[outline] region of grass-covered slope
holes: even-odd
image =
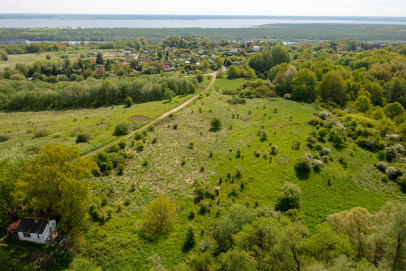
[[[123,176],[107,176],[94,179],[93,192],[101,202],[95,202],[101,215],[111,216],[104,225],[93,224],[81,248],[81,254],[106,269],[113,270],[137,270],[144,269],[159,256],[163,265],[173,270],[188,257],[181,250],[188,226],[194,226],[197,244],[211,234],[214,222],[236,203],[254,208],[264,206],[274,207],[276,198],[285,181],[298,184],[302,190],[301,208],[306,224],[312,229],[330,214],[357,206],[362,206],[375,213],[386,201],[393,199],[405,199],[399,188],[394,182],[381,183],[382,174],[372,165],[378,161],[375,155],[360,148],[352,142],[346,142],[344,148],[336,149],[328,141],[322,144],[331,149],[330,162],[323,165],[319,173],[312,171],[307,179],[298,179],[294,169],[296,159],[311,151],[306,145],[306,137],[317,128],[307,124],[317,110],[314,106],[281,99],[253,99],[242,105],[231,105],[226,101],[232,97],[220,94],[223,88],[236,88],[243,82],[238,80],[217,79],[214,89],[191,105],[162,122],[147,136],[144,151],[138,152],[130,148],[128,152],[133,156],[126,168]],[[164,195],[177,204],[178,221],[173,232],[165,239],[151,241],[143,237],[142,229],[143,215],[146,205],[158,195]],[[212,193],[219,192],[214,199],[207,198],[197,204],[193,202],[196,182],[202,182]],[[223,123],[221,131],[210,131],[210,122],[213,117],[219,117]],[[263,128],[269,137],[263,141],[257,134]],[[272,146],[278,146],[277,154],[270,154]],[[292,148],[296,141],[301,141],[299,150]],[[154,137],[158,142],[152,144]]]

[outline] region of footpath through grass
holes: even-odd
[[[306,137],[315,128],[307,124],[317,110],[314,106],[281,99],[253,99],[242,105],[231,105],[226,101],[232,97],[220,94],[222,88],[237,88],[243,81],[237,80],[218,79],[210,92],[173,116],[163,121],[148,134],[144,151],[127,150],[132,157],[122,176],[108,176],[94,179],[93,193],[100,201],[105,200],[99,212],[110,213],[111,217],[103,226],[94,222],[75,261],[85,258],[109,270],[137,270],[149,268],[153,259],[160,258],[163,265],[171,270],[177,270],[179,265],[187,259],[188,254],[182,253],[181,248],[188,227],[193,226],[197,243],[211,235],[214,222],[236,203],[254,208],[262,206],[273,206],[280,189],[286,181],[298,184],[302,190],[301,206],[306,224],[312,229],[324,220],[328,214],[358,206],[364,207],[375,213],[388,199],[405,199],[397,185],[381,183],[380,178],[382,174],[372,164],[378,161],[374,155],[357,147],[353,142],[347,142],[345,148],[337,150],[329,143],[322,143],[331,149],[333,161],[323,166],[320,172],[311,172],[308,179],[301,180],[295,175],[294,166],[296,159],[311,151],[305,146]],[[142,232],[143,213],[147,204],[159,195],[164,195],[176,203],[179,219],[176,227],[167,239],[152,241],[144,238]],[[213,200],[205,200],[198,204],[193,201],[194,182],[202,182],[210,188],[219,190],[219,195]],[[210,131],[210,120],[216,116],[222,120],[223,128],[216,132]],[[261,142],[258,132],[264,128],[269,138]],[[278,146],[278,154],[270,154],[272,144]],[[296,141],[302,142],[299,150],[291,148]],[[347,167],[338,161],[341,156],[347,161]],[[198,251],[198,244],[190,253]],[[152,138],[157,138],[157,142],[153,145]],[[135,139],[129,139],[128,146]]]

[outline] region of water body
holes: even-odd
[[[59,14],[0,14],[0,27],[9,28],[240,28],[255,27],[268,24],[310,24],[315,23],[320,24],[358,24],[399,25],[406,25],[406,17],[320,17],[298,16],[206,16],[184,15],[91,15]]]

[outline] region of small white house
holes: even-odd
[[[201,48],[199,48],[198,53],[201,54],[205,54],[205,50]]]
[[[56,221],[54,220],[37,219],[31,218],[21,218],[9,225],[6,230],[11,233],[14,237],[24,241],[32,242],[40,244],[45,244],[49,241],[52,241],[56,236]]]
[[[258,46],[253,46],[252,48],[253,52],[254,50],[255,52],[260,50],[260,47]]]
[[[231,49],[229,53],[232,54],[237,54],[238,52],[238,50],[236,49],[232,49],[232,51]]]
[[[123,55],[126,56],[127,56],[131,55],[131,51],[127,50],[128,51],[123,51]]]

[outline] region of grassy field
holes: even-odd
[[[189,95],[176,97],[170,102],[166,101],[160,101],[136,104],[129,108],[122,106],[105,107],[94,109],[60,110],[31,112],[0,112],[0,135],[8,135],[10,139],[4,142],[0,142],[0,159],[6,159],[25,158],[35,154],[45,145],[48,143],[60,142],[68,145],[75,144],[77,134],[81,132],[85,132],[91,135],[93,139],[88,143],[82,143],[78,145],[82,154],[90,151],[106,144],[117,138],[113,134],[115,125],[121,122],[130,122],[133,128],[139,127],[145,124],[164,113],[177,106],[194,95]],[[43,137],[36,137],[35,133],[41,130],[46,130],[49,134]],[[212,76],[208,76],[201,84],[200,90],[210,82]]]
[[[153,267],[153,259],[160,258],[163,266],[175,271],[188,256],[180,251],[187,227],[192,226],[195,231],[197,243],[211,235],[213,223],[234,204],[242,204],[253,208],[264,206],[273,207],[281,186],[288,181],[298,184],[303,192],[301,207],[305,222],[311,230],[329,214],[361,205],[374,213],[388,200],[405,198],[398,186],[392,183],[384,184],[379,180],[382,174],[372,164],[378,161],[374,155],[357,147],[353,142],[347,142],[345,148],[337,150],[329,143],[323,144],[332,149],[332,162],[323,166],[320,172],[311,172],[309,178],[300,180],[293,169],[295,160],[310,151],[305,145],[306,136],[315,128],[306,124],[317,110],[314,106],[281,99],[268,100],[262,99],[248,100],[246,105],[231,105],[226,102],[231,96],[222,95],[220,90],[224,88],[235,88],[242,84],[241,80],[218,79],[209,94],[195,101],[192,105],[159,124],[147,137],[144,151],[127,150],[134,157],[129,162],[122,176],[109,176],[93,179],[93,193],[100,200],[104,198],[107,204],[99,209],[103,212],[111,212],[112,218],[103,225],[94,222],[86,237],[79,254],[73,259],[72,266],[78,266],[89,261],[109,270],[138,270]],[[176,203],[179,218],[175,229],[167,239],[151,241],[142,237],[143,213],[146,205],[158,195],[164,195]],[[219,189],[219,195],[213,200],[206,200],[196,205],[193,201],[193,184],[199,181],[214,189]],[[222,130],[215,132],[210,131],[210,119],[218,116],[224,124]],[[269,135],[268,140],[261,142],[258,132],[263,127]],[[271,144],[279,147],[277,155],[270,155]],[[302,143],[300,149],[295,150],[291,147],[297,140]],[[345,157],[348,167],[344,167],[339,161],[339,157]],[[194,219],[187,218],[192,210],[195,215]],[[159,139],[155,145],[150,142],[155,137]],[[206,206],[207,212],[201,214],[202,206]],[[237,157],[237,150],[241,150],[241,157]],[[237,170],[241,172],[241,177],[236,176]],[[190,142],[194,143],[191,149]]]

